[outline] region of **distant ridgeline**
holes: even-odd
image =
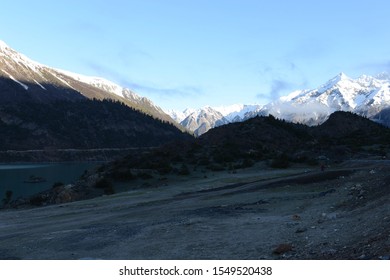
[[[51,155],[55,149],[98,149],[117,148],[121,149],[141,147],[156,147],[173,140],[191,138],[174,126],[164,121],[156,119],[146,114],[133,109],[118,101],[89,99],[83,98],[75,101],[63,100],[43,103],[37,102],[16,102],[0,105],[0,160],[7,161],[7,157],[11,157],[10,153],[4,153],[4,151],[11,150],[21,151],[30,150],[43,150]],[[25,153],[18,160],[27,160],[31,157],[40,160],[36,155]],[[53,160],[63,160],[64,155],[57,159],[55,155]],[[15,161],[18,156],[14,153]]]

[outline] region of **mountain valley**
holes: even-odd
[[[85,76],[48,67],[31,60],[0,41],[0,162],[5,163],[94,161],[96,167],[86,170],[73,182],[57,181],[44,190],[28,196],[13,196],[12,185],[7,185],[0,211],[0,259],[254,259],[365,259],[386,260],[390,259],[390,159],[390,80],[387,76],[352,79],[342,73],[316,89],[297,91],[265,105],[236,105],[166,113],[151,101],[105,79]],[[27,187],[46,179],[35,175],[32,167],[30,175],[24,182],[22,176],[16,178]]]

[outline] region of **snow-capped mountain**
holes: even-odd
[[[37,151],[27,155],[23,153],[1,154],[4,161],[18,161],[41,160],[48,161],[104,159],[106,160],[119,154],[123,149],[145,147],[156,147],[174,140],[192,138],[187,134],[183,132],[183,128],[177,124],[173,125],[174,121],[148,99],[139,96],[130,90],[121,87],[105,79],[85,76],[51,68],[33,61],[0,42],[0,151]],[[101,148],[105,151],[116,150],[113,152],[101,152]]]
[[[188,108],[181,112],[182,111],[169,110],[167,113],[176,121],[189,130],[193,132],[197,136],[203,134],[212,128],[229,123],[234,122],[239,122],[247,119],[246,115],[250,112],[257,112],[263,107],[259,105],[251,105],[235,104],[228,106],[213,107],[207,106],[200,109],[194,109]]]
[[[173,110],[167,110],[166,113],[173,119],[178,123],[180,123],[187,117],[191,114],[197,112],[195,111],[200,111],[200,109],[196,110],[197,109],[188,108],[183,111]]]
[[[219,112],[230,122],[239,122],[245,120],[248,113],[260,111],[263,106],[259,105],[252,105],[236,104],[232,104],[234,105],[216,107],[212,108]]]
[[[110,99],[120,101],[133,108],[159,119],[173,123],[173,120],[160,108],[147,98],[139,96],[129,89],[125,88],[105,79],[97,77],[91,77],[49,67],[34,61],[12,49],[5,43],[0,40],[0,78],[3,85],[0,100],[5,102],[26,101],[37,101],[44,102],[63,99],[70,100],[87,98],[90,99]]]
[[[194,111],[185,117],[185,119],[180,122],[181,125],[193,132],[197,137],[206,132],[210,129],[221,125],[229,123],[229,121],[223,117],[223,115],[219,112],[210,107],[207,107]],[[186,111],[189,112],[190,110]]]
[[[366,117],[372,118],[381,111],[390,106],[390,81],[387,75],[382,75],[377,78],[364,75],[356,79],[351,78],[341,73],[318,88],[310,90],[306,90],[296,91],[264,106],[259,112],[249,114],[248,117],[256,115],[273,115],[278,118],[290,121],[314,125],[322,123],[328,118],[330,114],[336,111],[346,111],[353,112]]]
[[[298,90],[280,98],[263,106],[259,105],[250,105],[236,104],[228,106],[212,107],[205,107],[214,110],[213,114],[203,114],[201,109],[196,110],[188,109],[182,112],[171,111],[169,115],[189,130],[194,131],[201,127],[204,122],[211,125],[205,124],[203,128],[198,130],[196,134],[199,135],[204,133],[210,128],[230,122],[240,122],[259,115],[266,116],[270,114],[280,119],[310,125],[315,125],[323,123],[334,111],[346,111],[355,113],[390,126],[390,121],[388,121],[389,110],[384,110],[390,107],[390,75],[385,73],[380,74],[374,77],[363,75],[356,79],[350,78],[345,73],[341,73],[317,88],[309,90]],[[191,121],[182,122],[191,114]],[[220,122],[215,122],[220,117]],[[202,112],[202,116],[198,115]]]

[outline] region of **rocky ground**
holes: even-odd
[[[224,172],[192,175],[188,177],[169,178],[165,181],[126,192],[70,203],[26,209],[8,209],[0,211],[0,259],[7,259],[390,259],[390,160],[354,160],[330,167],[322,172],[317,168],[297,166],[284,170],[275,170],[257,166],[234,173]]]

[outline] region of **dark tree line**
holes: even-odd
[[[173,140],[189,137],[172,125],[133,109],[120,102],[109,100],[84,100],[80,101],[58,101],[46,104],[34,103],[21,103],[0,106],[0,150],[12,149],[19,150],[54,148],[118,148],[158,146]]]

